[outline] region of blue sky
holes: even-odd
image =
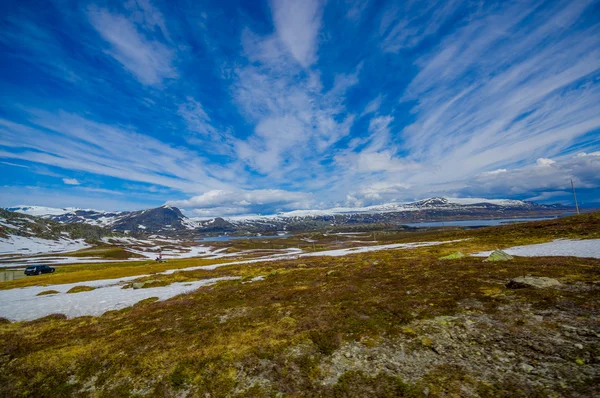
[[[268,213],[295,209],[367,205],[437,196],[511,198],[550,202],[570,202],[570,178],[574,179],[582,202],[600,202],[600,1],[520,1],[516,2],[303,0],[239,1],[174,1],[130,0],[123,2],[48,1],[8,0],[0,4],[0,166],[1,204],[5,206],[21,204],[123,210],[144,208],[170,203],[198,216]]]

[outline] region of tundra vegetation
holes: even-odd
[[[69,319],[59,314],[29,322],[0,321],[0,395],[6,397],[29,396],[87,396],[110,397],[148,396],[257,397],[283,396],[380,397],[463,396],[499,397],[566,396],[590,397],[600,395],[600,260],[570,257],[516,257],[509,261],[489,262],[468,255],[475,252],[550,241],[557,238],[600,239],[600,212],[556,220],[472,230],[449,229],[414,232],[377,232],[378,244],[465,239],[445,245],[357,254],[340,257],[310,257],[224,266],[213,270],[199,270],[144,276],[131,283],[150,281],[152,286],[223,276],[241,276],[240,280],[224,281],[162,302],[151,298],[127,308],[100,316]],[[3,288],[23,287],[35,283],[56,284],[155,273],[162,270],[224,262],[220,260],[184,259],[161,264],[139,263],[82,264],[58,268],[55,274],[1,284]],[[231,242],[232,250],[271,249],[270,245],[314,246],[296,235],[288,240]],[[552,278],[560,282],[544,288],[509,288],[511,280],[522,276]],[[314,234],[315,250],[336,248],[335,236]],[[466,256],[450,256],[460,251]]]

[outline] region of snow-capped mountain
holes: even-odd
[[[112,232],[104,228],[92,225],[77,223],[61,223],[45,218],[0,209],[0,239],[7,239],[13,236],[31,239],[62,240],[76,239],[93,240],[98,240],[103,237],[111,235]]]
[[[502,199],[460,198],[442,198],[438,197],[412,202],[397,202],[365,207],[341,207],[319,210],[298,210],[272,215],[256,215],[206,219],[188,218],[178,209],[167,205],[152,209],[126,212],[107,212],[95,210],[70,208],[59,209],[37,206],[21,206],[6,209],[15,212],[38,216],[62,223],[84,223],[123,232],[176,234],[211,233],[265,233],[286,230],[305,230],[331,225],[349,225],[383,223],[401,223],[458,219],[520,217],[559,214],[567,209],[560,205],[542,205],[526,201]]]
[[[414,202],[396,202],[378,205],[363,207],[339,207],[326,209],[310,210],[297,210],[279,213],[275,215],[249,215],[228,217],[224,219],[233,223],[241,223],[251,221],[255,222],[282,219],[300,219],[310,217],[318,217],[342,215],[353,215],[383,213],[412,212],[427,210],[459,210],[472,211],[484,209],[491,210],[495,209],[512,210],[555,209],[563,209],[563,206],[557,205],[541,205],[531,202],[518,200],[500,199],[465,198],[443,198],[430,198]],[[192,220],[207,220],[198,218]]]
[[[191,219],[198,223],[198,231],[205,232],[219,232],[223,233],[236,231],[268,233],[284,230],[293,231],[307,230],[334,225],[382,224],[389,223],[399,224],[412,222],[449,220],[454,219],[501,218],[548,215],[560,214],[568,209],[560,205],[542,205],[526,201],[502,199],[460,198],[429,198],[415,202],[400,202],[364,207],[341,207],[319,210],[298,210],[272,215],[254,215],[212,219]]]
[[[197,223],[191,221],[181,213],[179,209],[169,206],[163,206],[156,208],[138,211],[120,212],[108,212],[88,209],[68,208],[61,209],[36,206],[19,206],[5,209],[14,212],[36,216],[66,224],[80,223],[102,227],[121,232],[130,231],[154,233],[187,230],[197,228]]]

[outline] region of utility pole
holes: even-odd
[[[576,194],[573,181],[571,178],[572,192],[573,190],[574,199],[576,207],[577,214],[578,214],[579,216],[580,212],[578,205]]]

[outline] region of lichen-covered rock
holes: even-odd
[[[159,283],[162,281],[154,280],[146,280],[148,281],[138,282],[134,282],[132,285],[133,289],[138,289],[151,287],[155,287],[158,285],[165,285],[169,283]]]
[[[446,260],[459,259],[465,257],[465,255],[461,252],[457,252],[441,257],[440,256],[439,260]]]
[[[513,259],[513,256],[512,256],[505,252],[501,250],[494,250],[488,257],[485,261],[508,261]]]
[[[562,284],[557,280],[552,278],[544,277],[525,276],[521,276],[513,279],[505,286],[512,289],[527,288],[533,287],[534,288],[544,288],[558,286]]]

